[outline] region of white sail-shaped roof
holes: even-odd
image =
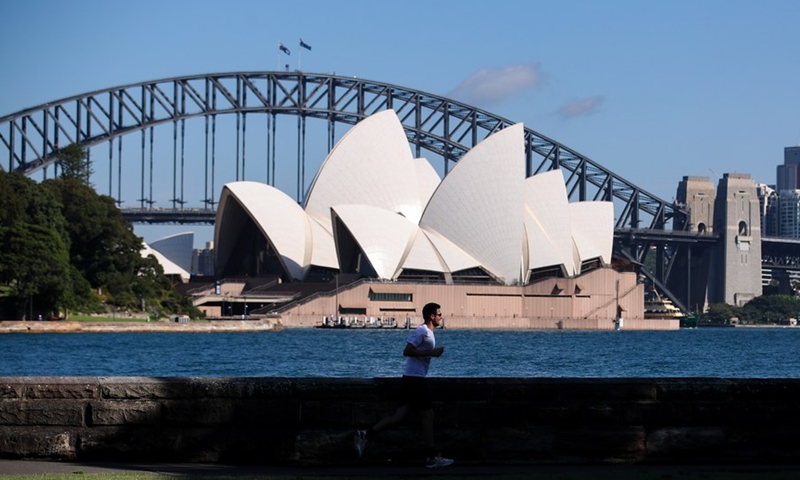
[[[431,230],[425,229],[424,226],[421,230],[434,247],[437,253],[444,263],[446,268],[444,271],[449,272],[456,272],[482,266],[481,263],[472,257],[451,241]]]
[[[311,262],[312,265],[335,269],[339,268],[336,252],[336,248],[333,236],[330,230],[330,219],[326,222],[326,226],[321,225],[315,217],[307,216],[312,232],[312,240],[313,248]]]
[[[564,275],[567,275],[567,270],[563,260],[562,250],[558,246],[554,244],[548,235],[546,228],[539,220],[531,207],[526,204],[525,208],[524,221],[527,243],[524,256],[527,260],[527,271],[556,266],[562,269]]]
[[[307,214],[317,219],[321,225],[330,230],[330,209],[335,206],[356,204],[371,205],[390,212],[400,213],[416,223],[424,205],[419,193],[419,178],[426,182],[428,177],[412,155],[402,125],[393,110],[386,110],[374,114],[359,122],[342,138],[323,163],[310,189],[305,208]]]
[[[217,268],[226,266],[229,260],[246,264],[263,251],[238,251],[237,235],[252,220],[277,253],[285,271],[293,279],[302,280],[312,266],[373,274],[358,263],[365,256],[378,278],[395,279],[406,269],[452,274],[480,267],[505,285],[526,282],[532,270],[560,268],[565,276],[577,276],[584,261],[598,258],[606,264],[610,263],[613,243],[613,204],[609,202],[569,202],[562,173],[556,169],[525,179],[524,127],[520,124],[507,127],[485,139],[465,155],[441,181],[427,159],[412,157],[403,128],[393,111],[386,110],[363,120],[348,132],[325,160],[311,187],[304,210],[287,195],[267,185],[251,182],[227,183],[220,200],[215,229]],[[246,248],[264,249],[263,243]]]
[[[420,223],[423,228],[437,232],[454,243],[479,262],[487,271],[506,284],[515,284],[521,280],[521,249],[523,238],[523,188],[525,176],[523,125],[515,124],[492,135],[477,145],[462,158],[442,181],[428,204]]]
[[[613,247],[614,223],[614,211],[612,202],[585,202],[570,203],[573,238],[581,259],[584,261],[596,258],[600,258],[604,264],[610,264]]]
[[[404,210],[403,215],[418,224],[420,221],[425,208],[441,181],[440,178],[430,163],[426,158],[413,158],[415,177],[416,204],[409,204]]]
[[[182,283],[186,283],[190,280],[191,276],[189,272],[170,260],[170,259],[157,250],[154,249],[150,246],[144,243],[141,252],[141,256],[145,258],[150,255],[153,255],[161,266],[165,275],[179,277]]]
[[[150,243],[149,247],[156,250],[185,271],[191,271],[192,267],[192,259],[194,240],[194,232],[184,232],[171,235]]]
[[[219,229],[223,231],[226,221],[225,212],[234,212],[224,207],[223,202],[235,200],[255,223],[261,232],[274,247],[287,274],[294,279],[302,279],[309,268],[312,256],[312,232],[311,227],[301,207],[283,192],[268,185],[249,181],[241,181],[226,184],[223,189],[219,211],[223,212],[222,217],[217,219],[221,224]],[[233,244],[217,238],[218,255],[229,257]]]
[[[528,270],[551,266],[562,266],[567,277],[574,275],[576,271],[572,234],[572,223],[563,175],[560,170],[551,170],[525,179],[525,204],[527,212],[525,226],[528,238],[528,255],[529,261]]]
[[[408,254],[402,264],[402,269],[410,269],[444,273],[449,271],[447,267],[443,262],[436,249],[423,230],[418,228]]]
[[[406,256],[411,247],[418,228],[417,224],[398,214],[375,207],[366,205],[340,205],[333,208],[334,222],[341,221],[352,235],[380,278],[393,279],[400,273],[401,262]]]

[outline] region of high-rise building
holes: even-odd
[[[776,190],[780,191],[789,190],[795,190],[800,189],[800,146],[784,147],[784,164],[777,167],[777,177]]]
[[[778,192],[770,186],[765,184],[757,184],[757,192],[759,200],[759,204],[761,225],[762,236],[771,237],[780,237],[779,210],[779,199]]]
[[[213,277],[214,275],[214,242],[206,242],[206,249],[196,249],[193,251],[192,262],[192,273],[195,275]]]
[[[800,238],[800,188],[793,190],[786,190],[780,191],[779,202],[779,237]]]

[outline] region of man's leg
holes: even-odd
[[[452,464],[454,460],[443,457],[438,453],[435,446],[433,420],[434,422],[434,413],[432,408],[420,412],[422,422],[422,426],[426,451],[426,467],[431,468],[445,467]]]
[[[357,430],[355,435],[354,444],[359,457],[362,457],[368,439],[372,437],[373,434],[399,423],[406,417],[410,410],[410,405],[406,404],[400,406],[394,414],[384,418],[371,427],[366,430]]]
[[[428,451],[428,455],[431,456],[436,454],[435,450],[434,433],[434,414],[433,409],[428,409],[420,412],[421,422],[422,422],[423,438],[425,445]]]
[[[382,430],[395,425],[401,422],[408,414],[410,410],[410,405],[406,404],[400,406],[394,414],[389,416],[382,419],[372,427],[369,430],[373,432],[378,432]]]

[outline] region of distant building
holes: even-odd
[[[791,238],[800,238],[800,188],[793,190],[786,190],[780,191],[779,200],[779,236]]]
[[[214,276],[214,242],[206,242],[206,247],[203,249],[194,249],[192,253],[191,271],[193,275],[212,277]]]
[[[758,194],[761,220],[762,234],[769,237],[800,238],[800,146],[784,147],[784,164],[777,166],[776,184],[774,186],[758,185]]]
[[[770,186],[765,184],[757,184],[757,192],[759,200],[759,207],[760,211],[762,236],[771,237],[780,237],[779,200],[778,192]]]
[[[800,189],[800,146],[784,147],[784,164],[777,167],[777,177],[776,190],[780,191],[789,190],[796,190]]]

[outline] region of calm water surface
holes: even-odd
[[[402,350],[408,330],[356,330],[287,329],[275,332],[218,333],[116,333],[0,334],[0,376],[298,377],[392,377],[401,375],[403,364]],[[799,327],[778,329],[685,329],[667,332],[607,331],[518,331],[442,330],[436,331],[437,343],[445,346],[445,354],[432,362],[431,376],[444,377],[721,377],[744,378],[799,378],[800,331]]]

